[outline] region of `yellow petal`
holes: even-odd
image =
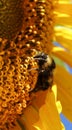
[[[61,30],[60,32],[58,28],[58,30],[56,30],[55,35],[55,39],[59,44],[60,42],[60,46],[61,45],[72,52],[72,30],[70,29],[66,29],[64,33],[64,31],[61,31],[65,29],[62,28]],[[66,31],[67,31],[67,32],[66,33]]]
[[[58,112],[61,113],[62,111],[62,106],[60,101],[57,101],[56,103],[57,109],[58,107]]]
[[[72,53],[71,53],[68,51],[67,51],[64,49],[60,47],[53,47],[52,51],[53,55],[54,55],[58,57],[64,61],[69,65],[72,67]]]
[[[69,1],[70,0],[59,0],[59,3],[55,11],[56,16],[56,20],[55,33],[55,41],[59,42],[62,46],[66,48],[72,52],[72,21],[71,23],[72,19],[72,13],[71,9],[72,11],[72,6]]]
[[[59,116],[58,115],[58,111],[56,107],[55,100],[57,100],[56,96],[57,97],[56,93],[57,95],[57,91],[56,86],[55,84],[52,89],[52,92],[51,90],[49,91],[48,92],[46,96],[45,104],[41,107],[39,111],[40,119],[42,123],[43,129],[41,130],[60,130],[58,129],[62,130],[65,128],[63,127],[62,127]]]
[[[26,130],[36,130],[36,127],[35,129],[34,125],[38,120],[39,118],[38,111],[31,105],[27,108],[26,109],[24,112],[24,114],[20,120],[22,123],[23,124],[24,124]]]
[[[57,101],[57,86],[55,84],[52,86],[52,90],[53,92],[55,97],[55,101]]]
[[[64,4],[69,3],[69,0],[59,0],[59,3],[63,3]]]
[[[57,89],[55,84],[52,89],[53,90],[49,89],[49,90],[44,92],[42,91],[38,92],[36,98],[35,98],[33,103],[24,111],[24,116],[22,116],[21,121],[24,125],[26,129],[27,130],[64,130],[64,128],[60,120],[59,113],[58,113],[60,108],[61,107],[56,105],[57,97]]]
[[[55,82],[56,82],[58,86],[57,90],[58,88],[58,99],[61,101],[63,114],[71,121],[72,121],[72,75],[67,72],[63,67],[59,66],[57,66],[55,76]]]
[[[72,13],[71,9],[72,11],[72,6],[69,1],[70,0],[65,1],[67,0],[58,0],[57,8],[55,8],[55,13],[57,17],[56,18],[56,24],[58,25],[71,26],[72,28],[72,21],[71,23],[72,20],[72,16],[71,18]]]

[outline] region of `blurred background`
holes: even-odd
[[[58,0],[58,3],[55,11],[56,17],[55,33],[55,36],[53,44],[56,46],[59,46],[65,48],[68,52],[72,54],[72,0]],[[61,113],[60,117],[62,121],[65,126],[66,130],[72,130],[72,122],[71,122],[62,114]],[[60,61],[60,59],[56,59],[56,61],[59,65],[60,63],[62,67],[63,65],[67,71],[72,75],[72,67],[71,65],[64,62],[64,61]],[[61,57],[62,59],[63,60],[66,58],[64,56]],[[71,61],[72,64],[72,59],[70,59]],[[68,59],[70,58],[69,56]]]

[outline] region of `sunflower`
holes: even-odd
[[[55,76],[55,80],[58,86],[58,98],[60,99],[62,106],[62,111],[65,116],[71,121],[72,121],[72,117],[71,116],[72,112],[71,103],[71,94],[72,94],[71,90],[71,86],[72,74],[71,75],[72,61],[71,59],[72,55],[72,45],[71,43],[72,31],[71,14],[72,4],[71,6],[71,1],[67,0],[63,1],[64,0],[59,0],[59,2],[58,6],[55,11],[56,17],[57,15],[56,20],[55,32],[54,43],[55,43],[53,49],[53,54],[56,60],[57,64],[57,68]],[[58,43],[60,44],[57,44]]]
[[[71,81],[72,77],[69,70],[72,66],[71,59],[72,54],[71,53],[71,27],[70,19],[71,14],[70,12],[71,6],[68,0],[54,0],[54,2],[51,0],[17,0],[3,1],[0,2],[0,9],[1,13],[0,20],[0,129],[3,130],[41,130],[66,130],[60,119],[59,115],[61,112],[72,122],[71,93]],[[39,73],[44,75],[41,71],[46,72],[46,70],[49,74],[49,77],[47,74],[48,82],[44,77],[40,77]],[[53,77],[53,70],[55,67],[50,65],[55,65],[54,60],[56,63],[56,67]],[[40,63],[38,58],[45,60]],[[48,71],[47,67],[54,67]],[[43,88],[43,85],[47,85],[47,88]],[[43,78],[39,81],[38,78]],[[54,13],[56,17],[54,19]],[[53,26],[55,22],[55,27]],[[54,27],[54,32],[52,31]],[[43,79],[45,83],[42,82]],[[37,87],[39,84],[39,88]]]

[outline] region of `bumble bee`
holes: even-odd
[[[34,56],[34,58],[37,62],[39,67],[37,70],[38,72],[38,77],[35,87],[32,91],[35,92],[39,90],[45,90],[52,86],[53,82],[53,70],[54,70],[56,66],[54,60],[48,55],[42,52],[38,54],[39,55]]]

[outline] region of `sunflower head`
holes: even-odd
[[[53,69],[55,68],[55,64],[53,59],[47,54],[50,50],[51,46],[53,23],[53,2],[50,0],[24,0],[26,1],[20,0],[12,0],[8,1],[4,0],[5,1],[1,0],[0,5],[0,56],[0,129],[9,129],[14,125],[14,121],[21,115],[23,111],[27,106],[30,100],[31,93],[40,90],[45,90],[53,85]]]

